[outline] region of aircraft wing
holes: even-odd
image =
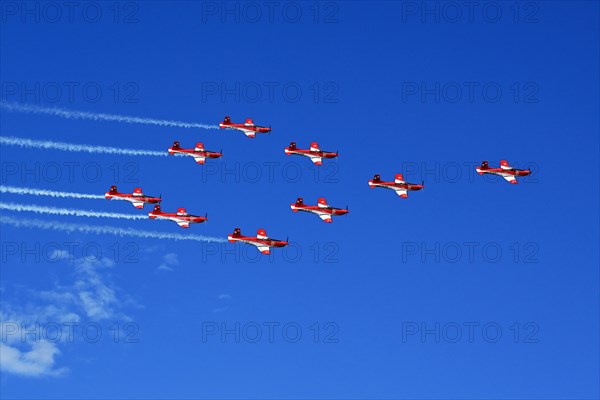
[[[317,215],[325,222],[329,222],[330,223],[332,222],[332,218],[331,215],[325,213],[321,213]]]
[[[263,245],[257,245],[259,251],[263,254],[270,254],[270,250],[269,246]]]
[[[322,165],[322,158],[318,156],[309,156],[312,162],[317,165]]]
[[[253,130],[245,129],[241,129],[247,137],[254,138],[255,136],[255,132]]]
[[[395,188],[396,194],[403,198],[407,198],[408,197],[407,190],[402,188],[397,188],[396,190]]]
[[[189,228],[189,222],[184,220],[179,220],[177,221],[176,221],[179,226],[183,228]]]
[[[205,162],[205,157],[201,156],[196,156],[195,154],[194,158],[196,162],[196,163],[200,164],[204,164]]]
[[[144,205],[144,202],[138,201],[133,201],[132,204],[133,204],[135,208],[142,209],[143,209]]]
[[[516,184],[517,182],[515,176],[511,175],[502,175],[502,177],[510,183],[512,184]]]

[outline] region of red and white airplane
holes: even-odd
[[[173,145],[167,150],[170,155],[180,154],[189,156],[193,157],[195,161],[199,164],[204,164],[206,158],[218,158],[222,156],[222,152],[214,152],[205,150],[203,143],[199,142],[196,145],[194,149],[189,149],[181,148],[179,141],[174,141]]]
[[[387,182],[381,181],[379,174],[376,174],[373,179],[368,181],[370,188],[380,187],[393,190],[402,198],[408,198],[408,191],[420,190],[424,188],[424,184],[420,184],[407,183],[404,179],[402,174],[396,174],[394,182]]]
[[[291,204],[291,208],[294,212],[303,211],[313,213],[318,215],[323,221],[328,223],[332,223],[332,217],[345,215],[349,212],[348,208],[344,209],[336,208],[328,205],[325,198],[319,198],[317,206],[309,206],[304,204],[302,198],[298,198],[295,204]]]
[[[271,127],[266,127],[258,126],[253,123],[252,119],[247,118],[245,123],[243,124],[232,123],[229,116],[226,116],[223,122],[218,125],[222,129],[233,129],[242,131],[245,135],[251,138],[254,138],[256,133],[267,133],[271,132]]]
[[[160,197],[158,198],[144,195],[141,188],[135,188],[133,194],[121,193],[117,192],[117,186],[112,185],[108,193],[107,191],[105,194],[106,199],[113,200],[123,200],[131,202],[133,206],[139,209],[142,209],[146,203],[153,204],[160,203],[162,199]]]
[[[204,217],[200,216],[191,215],[187,212],[185,208],[178,208],[177,213],[165,213],[161,211],[160,205],[156,205],[153,211],[149,212],[148,215],[151,219],[164,219],[173,221],[177,223],[180,227],[185,228],[189,228],[190,223],[201,223],[207,220],[207,216]]]
[[[487,161],[482,162],[481,166],[476,167],[476,171],[481,175],[486,174],[492,174],[501,176],[511,184],[518,184],[518,181],[516,179],[517,176],[526,176],[531,174],[531,169],[526,170],[510,167],[508,161],[504,160],[500,160],[500,168],[490,168]]]
[[[287,155],[292,155],[294,154],[310,158],[313,163],[317,165],[322,165],[322,158],[334,158],[338,157],[338,152],[329,152],[321,150],[317,142],[312,142],[309,149],[297,149],[295,142],[291,142],[288,148],[283,149]]]
[[[259,229],[256,237],[242,236],[240,228],[235,228],[233,234],[228,235],[229,242],[233,243],[237,241],[248,244],[256,246],[262,254],[270,254],[270,247],[283,247],[288,245],[288,240],[284,241],[276,239],[269,238],[266,233],[265,229]]]

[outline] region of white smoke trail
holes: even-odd
[[[219,129],[218,125],[213,125],[167,120],[156,119],[122,115],[69,110],[55,107],[44,107],[33,105],[26,105],[17,103],[1,102],[0,107],[9,112],[15,112],[35,114],[42,114],[56,116],[69,119],[84,119],[98,121],[107,121],[120,122],[132,124],[142,124],[171,127],[210,129]]]
[[[223,243],[227,241],[221,238],[198,235],[188,235],[150,231],[146,231],[128,228],[120,228],[108,226],[100,226],[66,223],[55,221],[45,221],[33,219],[21,219],[5,216],[0,216],[0,225],[10,225],[19,228],[34,228],[71,233],[78,232],[86,234],[107,234],[119,236],[126,236],[144,238],[149,238],[175,240],[187,240],[205,242]]]
[[[71,192],[65,192],[40,189],[22,188],[10,186],[0,186],[0,193],[4,193],[24,195],[47,196],[51,197],[66,198],[89,199],[105,199],[105,196],[101,195],[90,194],[86,194]]]
[[[149,150],[139,150],[127,149],[103,146],[98,146],[66,143],[62,142],[35,140],[24,138],[5,136],[0,136],[0,144],[21,147],[41,149],[49,149],[65,151],[77,152],[98,153],[118,155],[149,156],[169,156],[167,151],[162,152]]]
[[[42,214],[48,214],[70,216],[86,217],[123,219],[136,220],[148,219],[147,215],[142,215],[126,214],[103,212],[81,210],[73,209],[57,208],[34,205],[28,205],[12,203],[0,203],[0,209],[19,212],[32,212]]]

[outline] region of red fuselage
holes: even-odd
[[[148,213],[148,215],[151,219],[164,219],[173,221],[179,224],[183,228],[189,228],[189,223],[202,223],[208,219],[205,217],[188,214],[174,213],[166,213],[161,211],[154,210]]]
[[[222,153],[218,152],[214,152],[206,150],[187,149],[181,148],[176,148],[170,147],[168,150],[169,154],[173,155],[174,154],[180,153],[185,155],[196,156],[207,158],[218,158],[222,156]]]
[[[369,185],[372,187],[381,187],[394,190],[399,189],[414,191],[423,189],[425,185],[404,182],[404,183],[389,182],[369,180]]]
[[[249,244],[257,245],[261,245],[269,247],[284,247],[288,245],[287,241],[269,238],[265,239],[260,239],[256,237],[250,237],[239,235],[241,236],[234,236],[230,235],[228,238],[229,242],[233,243],[237,241]]]
[[[286,241],[270,238],[266,236],[266,231],[262,230],[258,230],[258,235],[255,237],[242,236],[240,228],[236,228],[232,234],[228,235],[228,239],[230,243],[239,242],[249,244],[257,247],[259,251],[263,254],[270,254],[270,248],[274,247],[278,248],[287,246],[289,243]]]
[[[328,206],[326,207],[321,207],[317,205],[313,206],[306,205],[302,204],[291,204],[291,209],[295,212],[300,212],[298,211],[306,212],[318,215],[324,222],[331,223],[333,222],[332,217],[335,216],[341,216],[346,215],[349,211],[346,209],[342,209]]]
[[[120,193],[115,190],[110,191],[105,193],[105,198],[111,200],[122,200],[131,202],[136,208],[143,208],[144,204],[155,204],[160,203],[162,199],[141,194],[141,195],[136,194]]]
[[[481,175],[485,173],[503,175],[503,174],[515,176],[527,176],[531,174],[531,170],[527,170],[512,168],[507,169],[501,168],[483,168],[479,167],[475,170]]]
[[[288,155],[299,155],[309,157],[317,157],[329,159],[337,157],[339,155],[335,152],[330,152],[321,150],[299,149],[295,149],[285,148],[285,153]]]
[[[496,168],[490,168],[488,161],[483,161],[481,165],[476,168],[477,173],[481,175],[486,174],[490,174],[497,175],[503,177],[507,181],[512,184],[518,184],[516,177],[531,175],[531,170],[526,170],[514,168],[510,166],[507,160],[500,160],[500,167]]]
[[[227,118],[226,120],[220,123],[219,126],[222,129],[232,129],[239,130],[243,132],[249,137],[255,137],[255,133],[267,133],[271,132],[271,127],[264,127],[256,125],[253,123],[234,123],[230,122]]]
[[[271,131],[271,128],[254,125],[239,124],[235,123],[223,124],[225,123],[220,123],[220,128],[223,129],[227,128],[243,130],[251,130],[258,133],[266,133]]]

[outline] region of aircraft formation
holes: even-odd
[[[191,224],[201,223],[208,220],[207,214],[203,216],[189,214],[185,208],[178,208],[176,212],[163,212],[160,205],[163,196],[156,197],[145,195],[141,188],[135,188],[132,194],[118,192],[117,187],[113,185],[105,195],[106,199],[130,201],[135,208],[142,209],[145,204],[154,204],[154,208],[148,215],[150,219],[160,219],[173,221],[183,228],[189,228]],[[267,234],[265,229],[259,228],[256,236],[242,236],[240,228],[235,228],[232,234],[228,235],[228,241],[233,242],[239,242],[255,246],[264,254],[270,254],[270,249],[287,246],[290,241],[270,238]],[[349,208],[339,208],[329,205],[324,197],[317,199],[317,205],[305,205],[303,198],[298,198],[290,207],[293,212],[303,212],[315,214],[327,223],[333,223],[333,217],[348,215]],[[406,182],[402,173],[396,173],[394,181],[383,181],[378,173],[368,182],[369,188],[380,188],[392,190],[402,198],[408,198],[408,191],[418,191],[424,189],[424,181],[419,184]],[[498,168],[489,167],[488,161],[484,161],[475,169],[479,175],[490,174],[499,175],[512,184],[518,184],[517,178],[531,174],[531,170],[518,169],[510,166],[506,160],[501,160]],[[317,142],[311,142],[308,149],[299,149],[294,141],[289,146],[283,149],[286,155],[296,155],[309,158],[315,165],[319,166],[323,165],[323,159],[330,159],[337,158],[340,153],[322,150]],[[179,141],[174,141],[173,145],[167,149],[169,155],[191,156],[199,164],[205,164],[206,159],[215,159],[223,156],[223,152],[210,151],[205,149],[203,143],[199,142],[192,148],[182,148]],[[266,127],[255,125],[252,119],[248,118],[245,123],[233,123],[228,115],[219,125],[220,128],[240,131],[250,138],[255,138],[257,133],[266,134],[271,133],[271,127]]]

